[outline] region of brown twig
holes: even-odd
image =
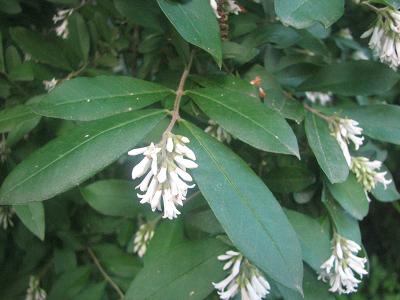
[[[91,248],[88,247],[87,250],[97,268],[104,278],[111,286],[117,293],[119,295],[120,299],[123,299],[124,298],[124,294],[117,284],[116,284],[106,272],[102,266],[100,262]]]
[[[325,120],[329,123],[330,123],[334,120],[332,118],[323,114],[319,111],[315,109],[304,103],[303,105],[305,109],[313,113],[314,114],[315,114],[321,118]]]

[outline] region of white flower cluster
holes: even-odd
[[[242,300],[260,300],[266,297],[270,290],[270,285],[266,279],[262,275],[258,269],[254,266],[238,252],[230,250],[223,255],[218,256],[219,261],[227,261],[222,269],[226,270],[230,269],[230,274],[223,280],[218,283],[213,283],[214,286],[218,291],[221,300],[233,299],[240,291]]]
[[[319,92],[315,92],[307,91],[309,92],[305,92],[305,94],[308,100],[313,103],[318,103],[324,106],[331,102],[332,102],[332,93],[330,92],[325,93]]]
[[[6,230],[14,225],[12,219],[13,216],[15,212],[13,208],[8,206],[0,206],[0,226],[5,230]]]
[[[322,264],[320,268],[320,273],[318,278],[324,282],[328,281],[331,287],[329,291],[341,294],[348,294],[357,291],[358,285],[360,283],[363,276],[369,274],[366,270],[365,265],[368,259],[355,256],[362,249],[359,245],[353,241],[344,238],[337,234],[335,234],[332,242],[332,254],[329,259]],[[359,279],[355,277],[357,273]]]
[[[351,156],[348,147],[349,142],[352,141],[357,151],[363,143],[365,137],[361,136],[363,129],[360,127],[358,122],[354,120],[345,118],[337,118],[332,122],[330,124],[330,128],[334,136],[338,142],[343,153],[347,163],[350,168],[351,166]]]
[[[369,46],[372,50],[375,56],[379,57],[380,61],[388,65],[396,71],[400,64],[400,12],[394,8],[386,7],[386,8],[377,10],[378,16],[375,25],[361,35],[361,38],[365,38],[370,37]]]
[[[68,26],[68,17],[73,13],[74,9],[66,9],[62,10],[58,10],[56,14],[56,15],[53,16],[53,22],[56,26],[55,28],[56,34],[64,39],[68,38],[69,33]]]
[[[210,0],[210,5],[212,8],[217,18],[218,18],[222,17],[220,16],[218,11],[219,7],[217,6],[222,5],[222,9],[227,13],[232,13],[237,15],[238,14],[243,11],[243,8],[242,8],[237,4],[235,0],[226,0],[220,4],[216,1],[218,0]]]
[[[30,276],[29,286],[27,290],[25,300],[45,300],[47,296],[46,292],[42,289],[40,288],[39,283],[39,279],[34,276]]]
[[[363,185],[366,192],[370,192],[371,190],[375,188],[377,183],[383,183],[385,190],[389,184],[393,181],[385,179],[386,172],[377,172],[382,166],[382,162],[377,160],[371,161],[365,157],[352,157],[351,169],[353,173],[355,173],[357,180]]]
[[[59,81],[57,79],[53,78],[50,80],[44,80],[43,83],[45,90],[49,92],[50,91],[55,88],[56,84],[57,85]]]
[[[134,247],[133,249],[134,253],[137,253],[139,257],[143,257],[146,252],[148,244],[153,237],[154,235],[154,225],[149,223],[145,223],[140,226],[138,231],[136,233],[134,239]]]
[[[223,142],[230,143],[232,139],[232,136],[224,129],[213,120],[209,120],[208,123],[209,124],[205,129],[204,131],[212,136],[221,142]]]
[[[199,167],[195,162],[196,157],[193,151],[184,144],[189,143],[189,139],[183,136],[166,133],[160,143],[156,145],[152,143],[147,147],[133,149],[127,153],[132,156],[141,154],[145,157],[132,169],[132,180],[147,174],[142,181],[137,187],[144,194],[137,194],[141,199],[140,203],[149,203],[153,211],[157,209],[164,212],[163,218],[173,219],[177,217],[180,213],[176,207],[178,205],[183,206],[183,202],[186,198],[187,190],[194,187],[195,185],[189,185],[185,182],[191,182],[192,178],[185,170]]]

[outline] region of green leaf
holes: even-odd
[[[354,174],[350,174],[345,182],[341,183],[332,184],[328,182],[327,183],[328,188],[332,195],[347,212],[357,219],[361,220],[368,214],[369,204],[367,197],[362,185],[358,182]]]
[[[0,191],[0,204],[23,204],[33,201],[44,201],[79,184],[113,162],[126,152],[132,148],[165,117],[165,112],[157,110],[146,110],[144,111],[127,113],[89,123],[81,127],[75,127],[67,134],[57,138],[35,152],[28,157],[13,170],[4,181]]]
[[[386,179],[391,180],[391,183],[387,185],[387,188],[385,189],[383,184],[379,183],[377,185],[372,191],[373,196],[378,200],[384,202],[390,202],[398,200],[400,200],[400,194],[397,190],[394,179],[392,175],[385,165],[383,165],[379,171],[382,172],[388,172],[385,176]]]
[[[79,267],[73,270],[67,272],[61,275],[55,282],[52,287],[48,296],[48,300],[66,300],[70,299],[78,294],[84,287],[87,283],[89,279],[90,275],[90,268],[86,266],[82,267]]]
[[[45,217],[43,203],[39,202],[34,202],[24,205],[18,205],[14,206],[15,211],[19,218],[26,227],[41,240],[44,240],[45,232]]]
[[[216,18],[208,1],[198,0],[186,1],[182,2],[166,0],[157,0],[160,7],[169,20],[183,38],[190,43],[201,48],[212,55],[216,61],[218,65],[222,65],[222,50],[218,23]]]
[[[358,121],[363,129],[363,134],[364,134],[374,139],[395,144],[400,145],[400,106],[394,105],[379,104],[377,105],[359,106],[354,108],[344,109],[344,111],[339,113],[342,115]]]
[[[248,62],[258,55],[259,51],[255,48],[247,47],[247,45],[241,45],[241,44],[229,41],[224,41],[222,45],[223,54],[223,58],[226,59],[231,59],[236,63],[240,65],[244,64]]]
[[[103,283],[91,284],[86,287],[77,295],[70,300],[100,300],[104,299],[104,297],[106,286],[106,282],[101,282]]]
[[[315,271],[319,271],[321,264],[331,255],[330,234],[318,221],[304,214],[289,210],[284,210],[289,220],[297,234],[302,248],[303,260],[309,264]]]
[[[227,234],[236,247],[250,260],[269,276],[278,282],[294,290],[301,291],[301,286],[303,270],[300,245],[294,231],[282,209],[272,194],[258,176],[237,156],[228,148],[189,123],[183,122],[184,133],[191,141],[191,147],[196,154],[199,167],[192,171],[195,180],[208,203]]]
[[[315,183],[316,179],[315,175],[305,166],[304,167],[298,166],[286,166],[273,169],[266,175],[265,179],[268,186],[272,191],[280,193],[287,193],[298,192],[303,190],[312,184]]]
[[[312,113],[307,113],[305,121],[305,128],[308,142],[321,168],[324,172],[331,183],[337,183],[345,181],[349,173],[349,169],[346,161],[338,143],[335,138],[331,134],[327,122]]]
[[[68,70],[72,70],[70,64],[64,54],[62,46],[58,43],[53,40],[49,40],[45,39],[35,31],[32,31],[22,27],[16,27],[10,29],[10,33],[14,41],[21,47],[23,51],[30,54],[33,58],[38,60],[41,62],[57,67]]]
[[[134,218],[138,211],[138,200],[132,182],[125,180],[109,179],[111,180],[105,180],[97,181],[81,189],[82,195],[91,207],[102,214],[110,216],[129,217]]]
[[[344,14],[344,0],[275,0],[275,10],[280,20],[285,24],[298,28],[305,28],[309,27],[315,23],[318,22],[322,24],[326,27],[330,27],[334,23]]]
[[[206,298],[214,289],[212,282],[216,282],[223,279],[225,273],[222,269],[222,264],[218,262],[217,256],[224,253],[227,249],[227,246],[217,240],[210,240],[212,239],[184,243],[177,246],[169,251],[156,256],[146,264],[142,271],[138,274],[130,286],[126,294],[125,299],[130,300],[150,299],[154,300],[175,299],[186,299],[201,300]]]
[[[18,127],[21,123],[32,120],[38,118],[36,114],[32,112],[31,106],[25,105],[18,105],[13,107],[4,109],[0,111],[0,132],[8,132]]]
[[[160,11],[155,1],[141,0],[137,0],[133,1],[129,0],[114,0],[114,4],[119,13],[130,21],[136,24],[162,32],[163,30],[159,17]]]
[[[332,220],[338,233],[342,236],[346,238],[354,241],[359,244],[361,244],[361,235],[359,226],[358,221],[349,214],[341,207],[336,203],[328,191],[324,187],[321,199],[327,209]]]
[[[3,40],[3,36],[1,32],[0,33],[0,72],[5,72],[5,66],[4,55]]]
[[[299,90],[306,91],[315,91],[332,92],[338,94],[350,96],[381,94],[388,91],[396,84],[399,79],[399,75],[387,66],[379,62],[367,61],[352,61],[348,62],[335,63],[322,68],[322,69],[310,78],[300,85]]]
[[[47,95],[43,97],[42,101],[32,108],[37,113],[49,117],[61,118],[71,120],[89,121],[102,118],[121,113],[139,109],[161,100],[166,96],[172,93],[169,89],[157,84],[129,77],[117,76],[101,76],[93,78],[78,78],[68,81],[57,87]]]
[[[7,14],[17,14],[21,12],[22,10],[18,0],[0,0],[0,11],[1,11]]]
[[[277,153],[291,154],[299,157],[299,152],[296,137],[287,122],[277,113],[262,104],[254,98],[231,90],[223,90],[216,88],[205,88],[195,90],[187,91],[187,95],[191,97],[210,118],[214,120],[231,134],[254,147],[265,151]]]
[[[73,48],[78,55],[79,55],[83,62],[87,62],[90,48],[90,38],[87,26],[82,16],[79,13],[75,12],[68,18],[68,26],[69,31],[68,40],[70,41]]]

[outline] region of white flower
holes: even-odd
[[[54,78],[50,80],[44,80],[43,83],[44,87],[46,91],[50,91],[58,84],[58,80]]]
[[[222,4],[218,4],[216,0],[210,0],[210,6],[212,7],[213,11],[217,18],[219,18],[221,17],[218,11],[219,9],[218,5],[220,5],[222,6],[222,10],[229,14],[230,13],[236,14],[236,15],[243,11],[243,8],[242,8],[237,4],[235,0],[227,0]]]
[[[154,235],[154,225],[150,223],[146,223],[141,225],[135,235],[133,243],[134,243],[134,247],[133,249],[134,253],[137,253],[139,257],[143,257],[146,252],[148,244],[153,237]]]
[[[213,11],[217,18],[220,18],[220,16],[218,12],[218,5],[216,1],[217,0],[210,0],[210,5],[213,10]]]
[[[221,142],[225,142],[230,143],[232,139],[232,136],[224,129],[220,126],[214,121],[212,120],[208,120],[209,126],[206,127],[204,131],[212,136]]]
[[[334,137],[335,137],[339,144],[349,167],[351,167],[351,156],[348,147],[349,142],[352,141],[357,151],[362,144],[363,144],[364,138],[361,134],[362,134],[363,129],[360,127],[358,122],[354,120],[345,118],[337,118],[332,122],[330,124],[330,128]]]
[[[262,98],[264,98],[266,96],[266,92],[265,91],[261,86],[262,80],[260,76],[256,76],[253,80],[250,81],[250,84],[258,88],[259,97]]]
[[[222,269],[226,270],[230,269],[230,274],[224,279],[217,283],[213,283],[214,286],[218,291],[221,300],[226,300],[232,298],[240,292],[242,300],[260,300],[266,297],[270,290],[270,285],[257,268],[250,263],[243,255],[238,252],[230,250],[224,254],[217,257],[221,261],[227,261]]]
[[[9,206],[0,206],[0,226],[5,230],[9,229],[8,228],[8,227],[12,227],[14,225],[12,219],[13,216],[15,212],[13,208]]]
[[[371,190],[375,188],[377,183],[383,183],[385,190],[389,184],[393,181],[385,178],[386,172],[376,172],[382,167],[382,162],[377,160],[371,161],[365,157],[352,157],[351,165],[351,169],[355,174],[358,181],[363,185],[366,192],[370,192]]]
[[[353,51],[352,58],[355,60],[369,60],[369,58],[367,54],[363,51],[362,50],[358,50],[354,52]]]
[[[58,10],[56,14],[56,15],[53,16],[53,23],[57,25],[55,28],[56,34],[64,39],[68,38],[69,33],[68,26],[68,17],[73,13],[74,9],[66,9],[62,10]]]
[[[339,36],[346,39],[353,40],[353,37],[351,32],[349,28],[343,28],[345,29],[341,29],[338,33]]]
[[[39,283],[39,279],[34,276],[30,276],[29,286],[26,292],[26,295],[25,300],[45,300],[47,296],[46,292],[42,289],[40,288]]]
[[[192,177],[185,170],[199,167],[195,162],[196,157],[193,151],[184,144],[189,143],[189,139],[183,136],[175,135],[171,133],[167,133],[159,144],[155,145],[152,143],[147,147],[134,149],[128,152],[129,155],[137,155],[141,154],[145,157],[132,169],[132,180],[146,175],[142,181],[136,188],[144,193],[137,196],[141,199],[140,203],[149,203],[153,212],[157,209],[164,212],[163,218],[173,219],[177,217],[180,213],[176,206],[183,206],[183,202],[186,198],[187,190],[194,187],[195,185],[188,185],[187,182],[192,182]]]
[[[309,92],[305,92],[305,94],[307,98],[310,102],[315,103],[319,102],[320,104],[324,106],[331,102],[332,102],[332,93],[330,92],[325,93],[319,92],[313,92],[307,91]]]
[[[335,234],[332,243],[332,255],[321,265],[318,278],[324,282],[328,281],[331,287],[329,291],[341,294],[348,294],[357,291],[358,285],[360,283],[363,276],[369,274],[366,270],[365,265],[368,259],[355,256],[362,249],[359,245],[353,241],[344,238],[337,234]]]
[[[361,35],[361,38],[365,38],[370,37],[369,46],[372,50],[375,56],[379,57],[380,61],[388,65],[396,71],[400,63],[400,12],[390,7],[386,7],[386,8],[379,10],[377,19],[373,27],[372,27]]]

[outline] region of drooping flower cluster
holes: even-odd
[[[352,157],[351,169],[353,173],[355,173],[357,180],[363,185],[366,192],[370,192],[371,190],[375,188],[377,183],[382,183],[386,190],[387,185],[391,183],[391,180],[386,180],[385,176],[388,172],[377,172],[382,166],[382,162],[377,160],[371,161],[365,157]]]
[[[55,28],[56,34],[64,39],[68,38],[69,33],[68,24],[68,17],[73,13],[74,9],[66,9],[62,10],[58,10],[56,14],[56,15],[53,16],[53,22],[56,26]]]
[[[241,12],[243,12],[243,8],[238,5],[235,0],[227,0],[218,2],[217,0],[210,0],[210,5],[212,8],[217,18],[218,18],[222,17],[220,16],[218,11],[219,9],[219,5],[221,5],[223,10],[227,13],[239,14]]]
[[[204,131],[212,136],[221,142],[231,143],[232,137],[229,132],[228,132],[224,129],[218,124],[213,120],[209,120],[208,123],[209,124],[205,129]]]
[[[318,103],[324,106],[331,102],[332,102],[332,93],[330,92],[325,93],[319,92],[313,92],[307,91],[309,92],[305,92],[305,94],[308,100],[313,103]]]
[[[356,256],[361,249],[361,248],[358,244],[335,233],[332,243],[332,254],[329,259],[322,264],[320,268],[319,279],[325,282],[328,281],[331,287],[329,291],[341,294],[348,294],[357,291],[358,285],[360,283],[363,276],[368,274],[366,267],[367,259]]]
[[[262,81],[261,77],[257,76],[252,80],[251,79],[250,84],[258,88],[259,97],[261,98],[265,98],[266,94],[266,92],[264,90],[261,86]]]
[[[366,38],[370,37],[369,46],[372,50],[375,56],[379,58],[381,62],[385,63],[396,71],[400,64],[400,12],[394,8],[386,7],[386,8],[377,10],[377,19],[372,27],[361,35],[361,38]]]
[[[330,123],[330,127],[332,134],[337,140],[346,160],[349,167],[351,167],[351,156],[347,145],[352,141],[357,151],[363,143],[365,137],[361,136],[363,129],[360,127],[358,122],[354,120],[345,118],[337,118]]]
[[[13,216],[15,212],[13,208],[10,206],[0,206],[0,226],[5,230],[6,230],[14,225],[12,219]]]
[[[138,231],[136,233],[134,239],[134,247],[133,249],[134,253],[137,253],[139,257],[143,257],[146,252],[148,244],[153,237],[154,235],[154,225],[149,223],[145,223],[140,226]]]
[[[54,78],[50,79],[52,80],[44,80],[43,83],[45,90],[49,92],[50,91],[55,88],[55,87],[58,83],[60,81]]]
[[[187,182],[191,182],[192,178],[185,170],[199,167],[195,162],[196,157],[193,151],[184,144],[189,143],[189,139],[183,136],[166,133],[160,143],[156,145],[153,143],[146,147],[134,149],[127,153],[132,156],[143,154],[144,158],[132,169],[132,180],[146,175],[142,181],[136,188],[144,193],[137,196],[141,199],[140,203],[149,203],[153,211],[157,209],[164,212],[163,218],[173,219],[177,217],[180,213],[176,206],[183,206],[183,202],[186,198],[187,190],[194,187],[195,185],[188,185]]]
[[[260,300],[266,297],[266,296],[270,291],[270,285],[257,268],[250,263],[241,253],[231,250],[217,257],[221,261],[227,261],[222,269],[226,270],[230,269],[230,274],[224,279],[217,283],[213,283],[214,286],[218,291],[221,300],[233,299],[236,294],[241,293],[241,299],[252,300]]]
[[[34,276],[30,276],[29,286],[26,292],[26,295],[25,300],[45,300],[47,297],[47,295],[45,291],[41,288],[40,287],[39,279],[38,278]]]

